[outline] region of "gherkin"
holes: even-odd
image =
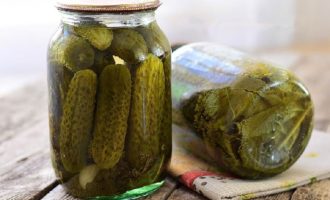
[[[50,47],[47,52],[48,56],[48,65],[47,78],[48,82],[49,104],[49,126],[51,146],[51,156],[52,164],[55,170],[57,176],[63,181],[67,180],[73,175],[65,169],[61,160],[60,155],[60,150],[58,137],[59,137],[61,119],[62,117],[62,109],[69,86],[71,80],[73,76],[73,74],[70,70],[60,63],[55,59]],[[56,33],[56,37],[52,41],[50,45],[51,46],[58,43],[62,38],[63,29],[61,29]]]
[[[127,130],[127,123],[129,112],[131,97],[131,76],[128,68],[124,65],[110,65],[105,67],[99,78],[99,85],[97,99],[97,104],[93,137],[92,146],[92,156],[97,166],[103,169],[108,169],[114,167],[122,156],[124,148],[125,138]]]
[[[141,34],[146,42],[147,45],[150,53],[152,53],[158,57],[165,56],[166,52],[170,52],[171,51],[169,42],[164,34],[156,22],[152,22],[146,26],[140,27],[137,29],[140,34],[141,32]]]
[[[97,26],[76,26],[73,28],[75,33],[89,41],[91,45],[98,49],[102,51],[107,49],[110,46],[113,39],[113,35],[112,30],[109,29],[105,27]]]
[[[53,166],[56,170],[56,175],[63,180],[67,180],[72,174],[65,170],[62,162],[60,158],[60,150],[58,138],[60,130],[60,125],[62,114],[62,106],[65,100],[65,99],[71,79],[73,75],[66,67],[60,64],[55,61],[50,59],[48,65],[48,69],[49,103],[49,127],[51,139],[52,151],[52,158],[51,156]]]
[[[286,170],[299,158],[307,144],[311,135],[313,114],[313,105],[309,94],[306,89],[295,76],[285,70],[261,63],[244,63],[242,66],[247,67],[244,73],[238,74],[234,81],[228,84],[219,85],[218,88],[203,91],[196,93],[186,100],[182,102],[181,106],[182,112],[186,119],[192,124],[196,131],[203,139],[208,148],[210,155],[222,166],[233,173],[244,178],[256,179],[273,176]]]
[[[53,119],[54,125],[54,129],[58,129],[59,124],[61,119],[62,111],[62,105],[64,102],[69,86],[71,80],[74,74],[70,71],[64,66],[54,61],[50,61],[49,63],[48,70],[48,74],[49,96],[49,109],[50,115]]]
[[[105,67],[111,64],[115,64],[115,61],[111,52],[107,51],[95,51],[95,56],[94,63],[92,67],[92,68],[97,74],[101,74],[101,73]]]
[[[59,40],[55,43],[52,46],[50,50],[50,57],[55,60],[59,63],[66,66],[69,69],[74,72],[84,69],[86,69],[92,66],[94,62],[94,57],[95,53],[91,45],[86,41],[82,38],[78,37],[74,35],[67,35],[69,36],[64,36]]]
[[[165,79],[164,75],[163,64],[160,59],[150,53],[146,60],[137,68],[135,76],[133,80],[132,102],[129,120],[129,128],[126,143],[126,157],[131,167],[138,172],[142,172],[149,169],[159,154],[160,148],[160,138],[162,114],[164,107],[164,101]]]
[[[164,102],[164,105],[161,123],[161,135],[163,143],[164,143],[164,147],[162,148],[167,156],[170,158],[172,151],[172,108],[171,87],[171,53],[169,52],[163,59],[163,64],[165,80]]]
[[[139,174],[128,180],[128,184],[131,189],[134,188],[142,187],[142,186],[151,184],[156,182],[162,179],[164,175],[165,174],[162,174],[165,161],[165,156],[162,156],[158,158],[157,159],[151,167],[146,172]]]
[[[90,70],[81,70],[75,74],[70,83],[67,95],[63,107],[63,114],[61,122],[59,139],[61,159],[66,170],[73,173],[78,172],[84,167],[87,161],[88,143],[90,139],[93,120],[94,107],[97,81],[96,74]]]
[[[147,56],[148,52],[148,49],[146,43],[143,38],[137,31],[130,29],[117,29],[113,31],[114,33],[114,37],[112,43],[110,47],[111,52],[116,56],[120,57],[122,59],[126,62],[133,64],[135,64],[139,62],[144,60]]]

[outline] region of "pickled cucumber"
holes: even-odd
[[[110,46],[113,39],[113,34],[111,30],[105,27],[97,26],[77,26],[73,28],[75,33],[89,41],[94,47],[101,51],[105,50]]]
[[[115,61],[112,54],[108,51],[95,51],[95,58],[94,62],[93,69],[97,74],[101,74],[101,73],[106,66],[111,64],[115,64]]]
[[[90,139],[90,133],[92,128],[94,107],[97,82],[96,74],[90,70],[81,70],[75,74],[70,83],[69,88],[63,107],[63,115],[61,123],[59,139],[61,159],[66,170],[73,173],[78,172],[85,166],[88,153],[88,143]]]
[[[153,164],[157,156],[159,156],[160,146],[160,141],[161,123],[164,106],[165,77],[163,68],[163,64],[160,59],[150,53],[146,59],[137,69],[133,82],[132,102],[131,111],[129,119],[129,129],[126,144],[126,157],[131,167],[137,171],[142,172],[149,169]]]
[[[154,23],[150,23],[148,26],[144,27],[140,27],[137,29],[139,33],[143,36],[144,40],[145,40],[148,47],[149,52],[152,53],[158,57],[162,57],[166,55],[164,54],[171,51],[169,42],[166,37],[161,30],[156,22],[152,22]]]
[[[168,159],[171,155],[172,151],[172,108],[171,87],[171,53],[169,53],[164,57],[163,61],[164,73],[165,77],[165,81],[164,102],[164,106],[161,123],[161,135],[163,143],[163,145],[162,149],[168,157]]]
[[[92,156],[97,166],[103,169],[109,169],[115,166],[121,157],[123,152],[127,127],[127,122],[129,113],[131,97],[131,76],[128,68],[124,65],[108,65],[102,72],[99,79],[99,85],[97,99],[97,104],[94,129],[94,137],[92,143]]]
[[[74,35],[69,35],[64,37],[62,37],[59,41],[52,45],[50,51],[52,59],[56,60],[60,64],[64,65],[72,71],[75,72],[79,70],[86,69],[92,66],[94,62],[94,56],[95,54],[93,49],[91,45],[86,41],[82,38],[78,37]]]
[[[154,183],[163,178],[165,177],[160,177],[165,174],[162,174],[164,168],[165,156],[161,156],[163,157],[158,158],[152,166],[152,167],[145,172],[141,174],[138,174],[138,176],[130,178],[128,184],[130,188],[131,189],[140,187]]]
[[[52,59],[49,63],[48,70],[48,80],[50,97],[49,100],[51,101],[50,106],[50,108],[55,112],[59,112],[61,107],[60,105],[62,104],[64,100],[68,90],[70,82],[74,74],[63,65],[53,60]],[[55,108],[58,108],[57,111],[55,111]],[[60,114],[57,115],[60,116]]]
[[[62,115],[62,106],[64,102],[68,89],[71,79],[73,75],[66,67],[52,60],[49,61],[48,68],[49,102],[49,121],[50,139],[52,147],[52,158],[51,156],[53,166],[56,170],[55,171],[57,176],[62,180],[66,180],[72,176],[72,174],[68,172],[64,169],[63,164],[60,158],[60,150],[58,138],[60,130],[60,123]]]
[[[147,56],[148,52],[148,49],[146,43],[143,38],[137,31],[130,29],[116,29],[118,30],[114,30],[114,37],[112,43],[110,47],[111,52],[122,59],[126,62],[133,64],[135,64],[139,62],[144,60]]]

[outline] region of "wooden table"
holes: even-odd
[[[52,170],[49,155],[49,139],[47,115],[47,93],[45,81],[38,81],[31,85],[25,87],[6,96],[0,98],[0,199],[35,199],[52,200],[75,199],[65,193],[56,180]],[[315,120],[317,129],[330,132],[330,107],[328,103],[330,98],[330,51],[326,50],[310,52],[300,48],[287,51],[295,54],[297,58],[292,64],[292,68],[296,73],[306,84],[312,93],[315,103],[316,111]],[[296,200],[301,199],[330,199],[330,179],[328,179],[293,190],[283,193],[258,199],[279,199],[283,200],[292,199]],[[150,200],[161,200],[165,199],[174,200],[200,200],[205,198],[189,190],[169,176],[164,186],[157,192],[151,196],[146,198]]]

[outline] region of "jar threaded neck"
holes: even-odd
[[[123,13],[110,13],[106,12],[106,13],[83,12],[76,12],[60,10],[62,23],[63,23],[75,26],[75,25],[90,24],[101,24],[107,27],[135,27],[148,24],[155,21],[155,14],[154,10],[143,11]]]

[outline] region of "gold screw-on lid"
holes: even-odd
[[[101,12],[120,12],[137,11],[142,10],[155,9],[161,5],[159,4],[161,4],[159,0],[57,0],[56,5],[57,8],[60,9],[76,11],[80,11]]]

